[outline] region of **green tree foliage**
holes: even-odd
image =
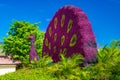
[[[42,58],[42,46],[43,46],[44,34],[46,33],[39,31],[36,38],[35,44],[36,50],[40,58],[41,56]]]
[[[83,59],[84,58],[80,55],[75,55],[69,58],[63,57],[65,56],[61,54],[61,61],[59,61],[58,63],[54,63],[50,62],[52,61],[51,57],[45,56],[39,61],[38,62],[34,61],[31,63],[27,69],[25,68],[19,70],[13,73],[5,74],[7,75],[0,76],[0,80],[7,80],[9,79],[14,80],[18,79],[23,80],[56,80],[120,80],[120,50],[119,48],[115,48],[106,46],[105,47],[100,49],[98,52],[98,63],[96,64],[92,64],[85,67],[80,67],[79,64],[82,63]]]
[[[36,50],[39,56],[41,55],[42,48],[42,44],[44,35],[44,32],[39,31],[38,28],[37,24],[32,24],[28,22],[22,21],[14,21],[12,25],[11,24],[10,29],[8,33],[8,37],[4,38],[4,50],[7,56],[8,55],[12,55],[14,59],[19,59],[23,61],[23,63],[27,63],[29,59],[30,43],[29,39],[28,41],[27,38],[30,34],[34,34],[36,38],[35,44],[36,48]]]
[[[0,48],[2,48],[2,44],[0,44]]]
[[[120,46],[120,40],[112,40],[110,44],[110,47],[116,47]]]
[[[26,79],[35,80],[120,80],[120,48],[116,45],[115,47],[115,43],[117,42],[112,41],[110,46],[106,46],[98,50],[97,59],[98,57],[98,63],[96,64],[91,64],[85,67],[80,67],[79,64],[81,64],[84,58],[80,55],[77,54],[69,58],[67,58],[62,54],[60,55],[61,59],[62,60],[57,63],[52,63],[52,61],[51,57],[47,56],[42,57],[40,60],[41,61],[34,61],[28,65],[27,69],[25,68],[19,70],[13,73],[5,74],[7,75],[0,76],[0,80],[8,80],[8,78],[12,80],[20,79],[23,80],[28,80]]]

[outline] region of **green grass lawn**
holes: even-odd
[[[44,72],[42,68],[37,68],[35,69],[20,69],[13,73],[10,73],[3,76],[0,76],[0,80],[51,80],[49,79],[55,80],[55,78],[51,77],[51,74],[46,74],[46,72]]]

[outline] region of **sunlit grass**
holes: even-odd
[[[40,59],[42,60],[38,61],[34,61],[30,64],[28,64],[28,66],[21,69],[18,69],[16,72],[7,74],[2,76],[0,76],[0,80],[18,80],[120,80],[120,49],[117,47],[111,47],[105,46],[105,47],[98,50],[98,56],[97,54],[98,62],[97,64],[92,64],[85,67],[80,67],[79,63],[80,64],[81,64],[83,60],[83,57],[80,55],[74,55],[73,57],[69,58],[65,58],[63,54],[61,54],[61,61],[57,63],[52,63],[52,59],[50,57],[46,56]]]

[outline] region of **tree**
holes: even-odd
[[[39,56],[41,56],[42,52],[41,54],[42,48],[43,39],[44,35],[44,32],[39,31],[37,24],[32,24],[28,22],[22,21],[14,21],[12,25],[11,24],[10,29],[8,33],[8,37],[4,38],[4,50],[7,56],[8,55],[12,55],[13,59],[19,59],[24,63],[28,62],[29,58],[30,45],[30,41],[28,39],[27,41],[27,37],[31,34],[34,34],[36,39],[35,43],[36,47],[36,50]]]
[[[0,44],[0,48],[2,48],[3,44],[1,42]]]
[[[110,44],[111,47],[119,47],[120,45],[120,40],[112,40]]]
[[[119,46],[120,46],[120,40],[119,40],[116,45]]]

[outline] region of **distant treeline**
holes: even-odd
[[[2,42],[0,42],[0,44],[5,44]]]

